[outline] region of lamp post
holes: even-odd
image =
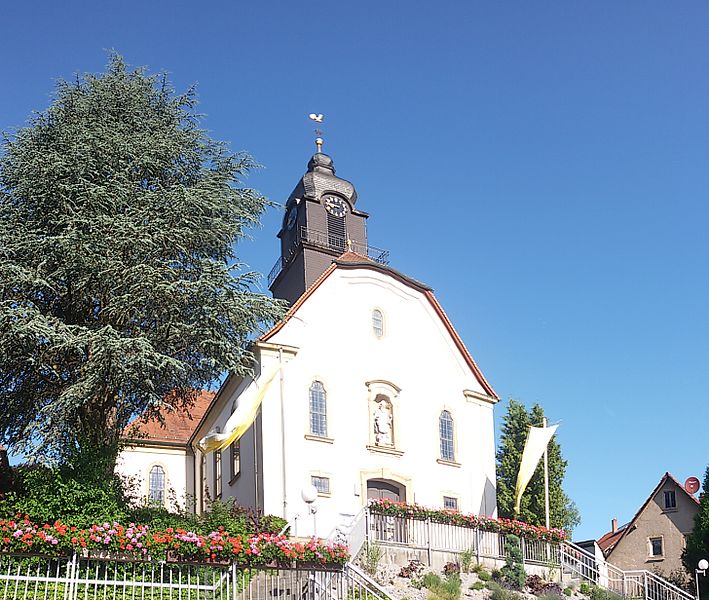
[[[697,600],[701,600],[700,596],[699,579],[698,579],[700,572],[704,576],[706,576],[706,570],[709,569],[709,562],[705,559],[701,559],[698,563],[697,568],[695,572],[696,596]]]
[[[309,514],[311,514],[313,518],[313,537],[317,537],[317,524],[316,520],[317,506],[314,504],[318,496],[318,492],[314,485],[309,485],[304,487],[301,493],[301,497],[307,505]]]

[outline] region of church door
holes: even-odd
[[[401,502],[405,501],[405,489],[394,482],[385,480],[371,479],[367,481],[367,496],[368,500],[377,499],[387,499],[396,502]]]
[[[383,515],[372,515],[370,522],[373,536],[375,540],[399,543],[405,543],[408,538],[407,527],[407,520],[402,518]],[[371,479],[367,481],[367,496],[368,500],[377,500],[386,499],[395,502],[402,502],[406,500],[405,488],[394,481]]]

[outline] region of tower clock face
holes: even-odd
[[[332,195],[325,195],[322,199],[322,203],[327,211],[334,216],[339,217],[344,217],[347,211],[347,206],[346,202],[342,199],[336,196]]]

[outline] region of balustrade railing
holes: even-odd
[[[250,568],[234,564],[197,564],[87,558],[76,555],[58,558],[7,554],[0,554],[0,600],[247,600],[344,600],[348,598],[367,598],[371,600],[386,600],[377,589],[372,589],[346,567],[338,570],[292,567],[270,568],[264,567]]]
[[[386,265],[389,261],[389,252],[346,237],[330,234],[326,232],[315,230],[304,226],[299,229],[297,238],[293,242],[288,253],[286,251],[286,256],[278,258],[268,275],[268,286],[272,284],[281,272],[292,256],[297,246],[303,243],[333,251],[340,254],[350,250],[378,263]]]
[[[569,578],[587,582],[609,590],[627,599],[660,600],[693,600],[693,596],[656,574],[645,570],[625,571],[569,542],[557,543],[522,537],[520,542],[524,564],[545,566],[551,569],[558,569],[561,574]],[[473,552],[479,562],[481,558],[504,560],[507,537],[504,533],[490,532],[477,529],[426,520],[378,514],[369,510],[365,512],[367,523],[367,540],[384,546],[403,547],[427,551],[430,565],[432,552],[454,553]]]

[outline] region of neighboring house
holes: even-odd
[[[191,439],[194,448],[207,434],[222,431],[233,412],[260,392],[264,396],[256,423],[230,448],[203,456],[194,479],[204,484],[196,489],[199,507],[203,490],[206,497],[235,498],[239,503],[287,518],[297,533],[326,535],[358,513],[370,498],[388,498],[488,515],[496,515],[493,406],[499,399],[478,368],[429,287],[385,265],[386,254],[367,245],[366,214],[356,206],[357,195],[353,184],[336,176],[331,158],[317,152],[288,200],[280,232],[281,255],[268,280],[274,296],[293,303],[285,318],[254,343],[256,379],[228,376]],[[312,484],[318,492],[316,519],[312,517],[301,493]]]
[[[629,523],[621,527],[617,527],[617,519],[612,519],[612,529],[598,540],[598,544],[608,562],[624,570],[644,569],[656,571],[667,575],[678,569],[684,570],[681,559],[686,537],[692,531],[695,516],[699,511],[699,501],[692,495],[669,473],[665,474]]]
[[[357,195],[353,184],[336,176],[332,159],[319,151],[310,160],[307,170],[288,199],[279,235],[281,255],[268,280],[273,295],[292,304],[285,318],[253,343],[254,378],[229,375],[188,439],[180,442],[180,466],[193,464],[194,471],[185,477],[187,496],[194,494],[197,511],[205,509],[210,498],[235,498],[237,503],[287,518],[296,534],[328,536],[335,527],[346,525],[371,498],[387,498],[493,516],[496,512],[493,406],[500,399],[480,371],[429,287],[387,266],[387,254],[368,245],[366,227],[367,215],[356,206]],[[224,431],[231,414],[255,404],[261,400],[256,419],[240,439],[220,451],[201,453],[200,442],[206,436]],[[139,471],[144,475],[158,462],[155,445],[136,444],[134,453],[145,452]],[[316,513],[304,502],[304,493],[313,485],[317,491]],[[151,494],[149,482],[143,484],[145,493]],[[165,465],[166,477],[173,467]]]
[[[164,506],[172,510],[188,508],[194,511],[194,454],[188,442],[214,396],[212,392],[203,391],[199,395],[190,410],[163,410],[163,425],[155,420],[135,419],[126,430],[125,438],[129,440],[129,444],[120,454],[117,461],[117,471],[127,479],[136,498],[143,503]]]

